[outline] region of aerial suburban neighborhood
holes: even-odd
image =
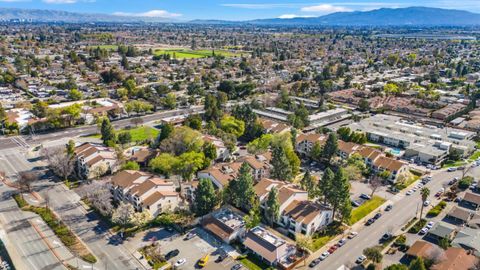
[[[391,8],[352,1],[341,6],[314,3],[248,4],[206,4],[214,10],[244,9],[216,17],[209,10],[204,17],[199,10],[182,20],[183,14],[158,10],[142,13],[74,10],[82,5],[101,5],[93,1],[31,1],[33,10],[21,1],[0,2],[0,269],[40,270],[61,269],[233,269],[297,269],[480,270],[480,16],[480,6],[458,10],[429,7],[411,7]],[[245,10],[266,11],[258,20],[242,15]],[[269,15],[275,9],[298,9],[299,14]],[[128,9],[134,4],[121,2],[117,8]]]

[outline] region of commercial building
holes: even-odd
[[[438,165],[441,164],[452,150],[457,151],[465,156],[472,152],[475,148],[475,144],[472,140],[476,133],[469,131],[451,128],[441,128],[434,126],[424,125],[403,119],[395,116],[379,114],[358,122],[350,124],[349,127],[354,131],[360,131],[365,133],[370,141],[376,142],[394,147],[405,149],[404,157],[408,159],[412,159],[422,163]]]

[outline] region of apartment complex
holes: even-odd
[[[116,172],[117,168],[117,160],[115,151],[111,148],[103,146],[102,144],[90,143],[85,143],[76,147],[74,151],[75,155],[75,169],[78,175],[82,178],[87,180],[102,176],[108,173],[112,173]]]
[[[112,177],[110,184],[110,189],[113,195],[114,201],[129,203],[133,205],[136,211],[149,211],[153,218],[166,211],[173,211],[179,206],[180,200],[179,194],[175,191],[175,187],[173,183],[157,177],[145,172],[126,170],[118,173]]]
[[[379,114],[358,122],[350,124],[349,127],[354,131],[360,131],[366,133],[369,140],[394,147],[405,149],[404,158],[413,159],[421,163],[438,165],[443,162],[452,150],[458,151],[465,156],[472,152],[475,148],[475,143],[471,140],[475,136],[474,132],[451,128],[440,128],[435,126],[425,125],[406,120],[396,116]]]

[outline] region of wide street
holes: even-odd
[[[358,231],[358,235],[355,239],[350,240],[343,246],[317,265],[314,269],[329,270],[335,270],[344,265],[355,265],[356,258],[362,255],[363,249],[378,244],[380,239],[384,233],[388,232],[399,233],[399,230],[411,219],[420,212],[421,198],[419,190],[409,196],[404,193],[409,189],[405,189],[383,205],[393,204],[393,209],[389,212],[383,212],[383,216],[370,226],[362,226]],[[461,177],[461,172],[447,172],[443,170],[432,172],[433,180],[426,185],[431,191],[429,199],[435,205],[437,201],[434,196],[442,187],[446,187],[448,182],[456,176]],[[466,175],[476,176],[480,176],[480,167],[475,167]],[[327,249],[331,246],[325,246],[322,251]],[[308,262],[316,258],[311,256]]]
[[[10,149],[18,147],[23,148],[27,148],[48,141],[52,141],[68,137],[74,137],[96,133],[98,129],[96,125],[90,125],[88,126],[82,126],[65,129],[60,131],[42,134],[37,134],[33,137],[29,136],[19,136],[7,138],[0,138],[0,150]],[[164,118],[196,112],[199,112],[203,110],[203,106],[193,106],[188,109],[180,109],[168,111],[162,111],[151,114],[140,116],[144,123],[157,121]],[[120,129],[130,125],[132,125],[131,118],[127,118],[111,122],[115,128]]]

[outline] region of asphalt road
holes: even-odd
[[[33,137],[29,136],[19,136],[0,139],[0,150],[10,149],[19,147],[22,148],[27,148],[47,141],[51,141],[61,139],[65,137],[73,137],[95,133],[97,132],[97,125],[90,125],[88,126],[83,126],[71,128],[49,133],[41,134],[37,134]],[[149,115],[139,116],[143,119],[144,123],[156,121],[165,118],[195,112],[199,112],[203,110],[203,106],[195,106],[188,109],[182,109],[157,112]],[[113,126],[116,128],[123,128],[131,124],[131,117],[126,119],[123,119],[112,122]]]
[[[391,203],[395,206],[390,212],[384,212],[382,217],[370,226],[365,226],[358,231],[358,235],[355,239],[350,240],[343,246],[317,265],[314,269],[329,270],[335,270],[344,265],[355,265],[355,261],[362,253],[363,249],[378,244],[380,239],[384,233],[389,232],[396,233],[411,219],[420,212],[421,202],[421,198],[419,190],[409,196],[405,195],[406,189],[403,192],[398,194],[384,205]],[[434,195],[452,179],[456,176],[461,177],[461,172],[456,172],[436,171],[432,173],[433,180],[426,185],[430,190],[431,194],[429,199],[434,205],[436,202]],[[471,170],[467,175],[480,176],[480,166]],[[308,263],[316,257],[310,257]],[[326,249],[330,248],[327,245]],[[424,216],[426,211],[424,209]]]

